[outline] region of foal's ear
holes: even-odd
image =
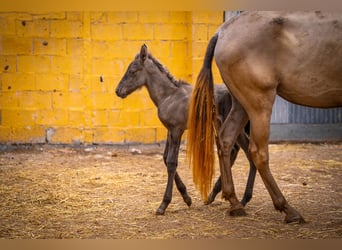
[[[140,51],[140,59],[143,64],[146,59],[148,54],[148,49],[146,45],[144,44],[143,44]]]

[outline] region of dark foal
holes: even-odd
[[[182,135],[187,128],[189,100],[192,90],[192,86],[185,82],[175,80],[173,76],[147,51],[147,45],[142,45],[140,52],[130,64],[127,70],[116,89],[116,94],[123,99],[136,90],[144,86],[146,87],[151,98],[158,110],[158,116],[163,125],[168,129],[166,144],[163,156],[164,162],[167,168],[168,176],[167,184],[163,200],[156,212],[159,216],[163,214],[171,201],[172,197],[173,181],[174,181],[186,204],[190,206],[192,202],[185,186],[176,170],[177,170],[179,149]],[[215,98],[217,99],[219,120],[223,121],[228,114],[231,104],[231,97],[225,85],[215,85]],[[249,176],[244,197],[242,202],[245,204],[251,199],[256,171],[255,167],[251,162]],[[249,139],[245,133],[241,133],[237,141],[246,153],[247,157],[248,144]],[[219,179],[215,185],[210,199],[206,200],[207,204],[213,202],[217,193],[221,191],[221,180]],[[240,147],[236,144],[232,153],[232,161],[231,165],[233,164]]]

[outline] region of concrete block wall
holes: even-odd
[[[144,42],[149,47],[150,51],[175,77],[194,83],[201,66],[207,43],[223,20],[223,13],[219,11],[213,12],[175,12],[171,11],[159,12],[85,12],[74,12],[28,13],[12,12],[0,12],[0,143],[61,143],[65,144],[120,143],[153,143],[165,140],[166,130],[158,120],[156,110],[145,89],[136,92],[122,100],[115,95],[114,90],[129,64]],[[215,82],[222,82],[216,69],[214,69]]]

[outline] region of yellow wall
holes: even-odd
[[[0,13],[0,143],[33,143],[37,142],[62,143],[119,143],[134,142],[151,143],[165,140],[166,130],[158,120],[156,110],[145,89],[136,92],[122,100],[115,95],[114,90],[130,62],[139,51],[142,44],[146,42],[151,53],[176,77],[193,83],[200,69],[208,41],[222,22],[223,12],[67,12],[45,13]],[[216,82],[221,82],[217,69],[214,69],[214,78]],[[103,81],[99,81],[102,75]]]

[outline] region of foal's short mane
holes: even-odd
[[[169,72],[165,66],[164,66],[155,58],[149,53],[148,56],[148,58],[152,60],[152,61],[163,74],[164,72],[167,77],[175,86],[180,87],[183,85],[188,85],[190,84],[182,80],[178,80]],[[135,59],[137,59],[139,56],[139,54],[138,54]]]

